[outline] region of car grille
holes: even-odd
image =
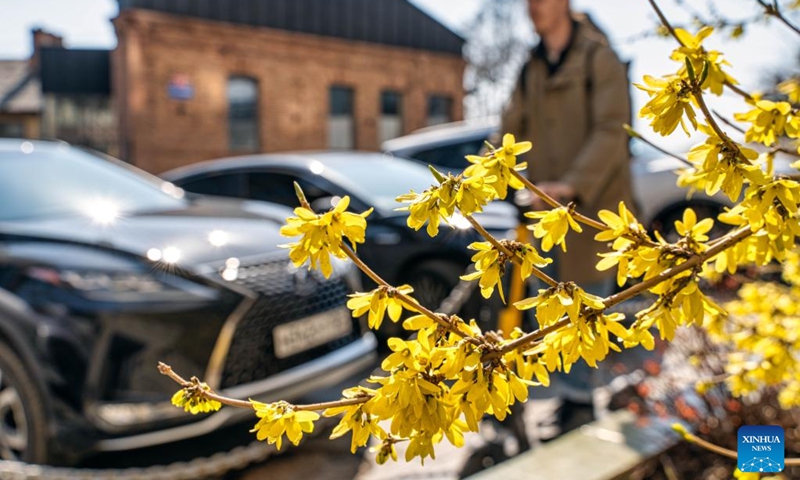
[[[352,333],[323,345],[280,359],[274,355],[272,331],[276,326],[324,312],[345,307],[348,293],[352,291],[343,278],[327,280],[315,271],[300,272],[300,281],[290,267],[288,259],[284,259],[243,266],[239,268],[235,282],[259,294],[253,306],[239,322],[226,361],[221,383],[223,389],[263,379],[282,371],[299,365],[322,356],[355,341],[360,335],[359,319],[353,319]]]

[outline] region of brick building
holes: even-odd
[[[119,124],[119,154],[131,163],[155,173],[196,161],[243,153],[335,148],[378,149],[381,141],[429,125],[462,118],[463,80],[462,39],[405,0],[120,0],[120,14],[114,21],[119,45],[111,55],[111,90]]]
[[[31,58],[24,60],[0,60],[0,137],[13,137],[38,138],[42,136],[41,125],[41,116],[43,109],[43,98],[39,72],[41,60],[40,50],[47,47],[62,47],[62,38],[37,28],[31,31],[33,51]]]

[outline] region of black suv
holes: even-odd
[[[413,161],[372,152],[340,151],[318,151],[245,156],[197,163],[164,173],[162,177],[189,192],[264,201],[289,206],[297,206],[293,183],[298,182],[316,211],[328,210],[337,199],[347,195],[351,197],[351,210],[360,212],[372,207],[365,243],[358,248],[359,255],[383,278],[393,285],[410,284],[415,290],[415,298],[429,308],[438,309],[460,282],[459,277],[471,263],[472,252],[465,247],[481,238],[463,217],[454,217],[451,229],[443,224],[439,236],[431,238],[424,229],[415,231],[407,227],[407,212],[397,212],[396,197],[412,190],[421,192],[435,182],[428,168]],[[493,202],[475,217],[491,233],[499,238],[509,238],[517,227],[516,209],[502,202]],[[495,301],[484,301],[474,290],[457,311],[467,318],[473,318],[491,324],[500,305]],[[403,334],[399,324],[385,321],[379,333],[386,336]],[[364,285],[369,285],[370,279],[363,278]]]
[[[363,372],[374,362],[375,339],[345,307],[346,295],[359,288],[359,274],[348,264],[337,261],[332,279],[291,265],[278,230],[289,210],[265,203],[192,197],[179,188],[115,160],[103,158],[61,143],[0,140],[0,459],[72,464],[94,452],[130,450],[199,436],[240,420],[249,413],[226,408],[208,416],[190,416],[168,404],[177,386],[155,370],[161,360],[185,376],[196,375],[230,396],[259,399],[296,398]]]

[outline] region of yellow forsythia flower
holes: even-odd
[[[683,45],[673,51],[671,58],[682,65],[678,73],[682,78],[689,78],[685,63],[687,58],[690,60],[696,76],[700,76],[707,62],[708,74],[701,88],[707,88],[716,95],[721,95],[726,82],[734,85],[738,82],[722,70],[722,66],[730,66],[719,51],[706,51],[702,45],[703,41],[713,33],[713,27],[703,26],[695,36],[680,27],[675,29],[676,36],[680,39]]]
[[[700,130],[708,136],[705,142],[695,146],[688,152],[688,159],[696,168],[684,170],[679,177],[678,186],[689,187],[704,191],[711,196],[722,190],[731,201],[737,201],[746,182],[757,184],[764,184],[767,180],[765,172],[753,162],[758,158],[758,153],[754,150],[738,145],[734,150],[710,128],[704,125],[700,125]]]
[[[210,391],[210,387],[204,383],[199,383],[192,387],[185,388],[180,390],[174,394],[171,400],[172,404],[192,414],[207,413],[218,411],[222,405],[220,402],[207,398],[198,390],[201,388],[205,391]]]
[[[514,135],[508,133],[504,135],[501,148],[495,150],[491,153],[495,157],[504,165],[509,168],[513,168],[516,164],[517,160],[517,156],[527,152],[532,148],[531,142],[516,142]]]
[[[691,208],[687,208],[684,212],[681,220],[675,221],[676,230],[679,235],[690,238],[696,242],[705,242],[709,240],[708,233],[713,227],[714,223],[713,219],[709,218],[704,219],[699,222],[698,223],[696,214]]]
[[[745,138],[746,142],[752,142],[761,143],[767,146],[773,146],[777,142],[778,138],[785,133],[788,117],[792,110],[792,106],[787,102],[774,102],[767,100],[760,100],[755,103],[755,108],[746,113],[741,113],[735,114],[735,118],[740,121],[751,123],[751,127],[746,131]]]
[[[429,236],[434,237],[438,235],[439,227],[442,218],[449,218],[455,211],[455,195],[453,189],[455,185],[451,181],[444,184],[431,188],[419,194],[413,191],[407,194],[399,196],[396,200],[401,203],[408,203],[408,206],[397,209],[399,211],[409,211],[407,225],[417,231],[427,224],[427,232]]]
[[[758,473],[742,472],[737,468],[734,472],[734,478],[738,480],[760,480],[762,476]]]
[[[379,448],[372,447],[371,451],[377,450],[376,459],[376,464],[382,465],[386,463],[390,458],[394,461],[397,461],[398,457],[396,448],[395,447],[395,440],[388,438],[383,440]]]
[[[482,294],[484,298],[489,298],[493,292],[496,286],[499,286],[498,291],[504,302],[504,294],[502,284],[502,277],[505,271],[505,258],[501,261],[501,253],[490,242],[474,242],[467,248],[479,251],[471,258],[475,265],[476,271],[470,274],[464,275],[460,277],[462,280],[471,281],[478,279]]]
[[[567,234],[570,228],[578,233],[582,232],[581,226],[574,220],[568,207],[562,207],[544,211],[530,212],[525,214],[526,217],[540,220],[535,224],[527,228],[532,230],[535,237],[542,240],[542,250],[549,251],[555,246],[560,245],[563,251],[567,251],[565,240]]]
[[[455,198],[456,207],[464,215],[470,215],[481,212],[483,207],[496,198],[497,195],[494,188],[481,177],[468,177],[463,179],[459,182]]]
[[[626,235],[634,235],[640,237],[646,237],[646,230],[628,209],[622,201],[618,204],[618,210],[619,214],[606,210],[600,210],[597,215],[609,228],[595,235],[595,240],[602,242],[610,242]],[[625,240],[626,245],[632,243],[630,240]]]
[[[342,415],[342,419],[332,432],[329,438],[334,439],[338,438],[344,435],[348,432],[352,432],[351,447],[351,453],[355,453],[358,448],[367,445],[371,436],[381,439],[386,438],[386,432],[379,426],[378,422],[379,418],[365,411],[364,404],[356,404],[358,405],[330,408],[324,411],[322,416],[329,417]],[[348,397],[346,392],[344,398],[354,398]]]
[[[522,263],[520,273],[522,280],[525,280],[531,276],[534,267],[542,268],[552,263],[553,259],[542,257],[533,246],[525,244],[520,244],[514,254],[521,259]]]
[[[465,170],[464,175],[468,177],[481,177],[494,189],[498,198],[506,199],[509,186],[514,189],[521,189],[525,186],[510,172],[523,170],[528,166],[524,163],[517,163],[517,156],[529,151],[532,147],[531,142],[517,142],[512,134],[505,134],[503,138],[503,145],[486,156],[467,155],[466,159],[472,164]]]
[[[596,310],[601,310],[605,308],[602,298],[588,293],[572,282],[559,283],[556,287],[539,290],[538,296],[525,299],[514,304],[519,310],[527,310],[536,307],[536,316],[540,326],[544,327],[554,324],[566,314],[574,324],[578,319],[583,305]]]
[[[688,119],[693,128],[697,129],[696,114],[693,107],[693,98],[690,85],[681,76],[673,75],[662,78],[658,78],[645,74],[644,84],[634,84],[638,89],[645,91],[651,98],[640,111],[639,115],[643,118],[652,119],[651,126],[655,131],[663,136],[669,136],[680,125],[688,136],[689,131],[686,125],[684,116]]]
[[[255,432],[259,441],[267,440],[269,444],[275,444],[279,450],[282,445],[282,438],[284,434],[294,446],[298,445],[304,433],[312,433],[314,426],[313,422],[320,418],[319,413],[308,411],[295,411],[291,405],[285,402],[279,402],[266,404],[250,400],[259,420],[251,432]]]
[[[349,295],[350,299],[347,303],[347,307],[352,310],[353,317],[359,317],[368,312],[368,323],[370,328],[375,329],[379,329],[387,312],[390,319],[396,323],[400,319],[404,307],[408,308],[401,299],[396,296],[397,292],[407,295],[413,292],[413,288],[408,285],[404,285],[396,288],[382,286],[370,292],[362,293],[357,293]]]
[[[298,267],[310,260],[309,268],[319,268],[326,277],[330,276],[333,270],[330,259],[330,254],[343,259],[348,258],[341,245],[345,238],[352,243],[354,248],[357,244],[365,242],[366,218],[372,211],[371,209],[361,214],[357,214],[346,211],[350,201],[349,197],[345,195],[337,204],[334,209],[323,214],[318,214],[304,207],[299,207],[294,210],[296,217],[289,217],[286,224],[280,230],[281,235],[288,237],[302,236],[298,242],[281,246],[291,249],[289,255],[294,265]]]
[[[778,90],[782,93],[786,95],[791,103],[796,104],[800,104],[800,77],[795,77],[787,80],[783,82],[778,85]]]

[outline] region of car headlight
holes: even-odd
[[[455,228],[459,230],[468,230],[473,228],[472,224],[471,224],[467,218],[460,214],[461,213],[455,212],[451,217],[449,221],[450,225]]]
[[[57,281],[50,281],[79,292],[83,296],[91,300],[113,302],[140,302],[181,301],[216,298],[217,294],[216,289],[164,272],[122,271],[118,272],[71,270],[62,270],[55,275],[50,274],[46,277]],[[36,269],[39,273],[45,269]],[[38,274],[33,276],[42,276]]]

